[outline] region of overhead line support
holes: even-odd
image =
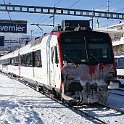
[[[67,15],[78,16],[93,17],[101,18],[114,19],[118,19],[123,20],[124,18],[124,13],[120,13],[104,11],[87,10],[75,9],[60,8],[54,7],[48,7],[32,6],[19,5],[5,4],[0,4],[0,11],[9,12],[20,12],[35,13],[46,14],[50,14],[55,15],[53,14],[62,15]]]

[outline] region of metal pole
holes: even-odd
[[[107,10],[109,13],[109,6],[110,8],[109,4],[109,0],[107,0]]]

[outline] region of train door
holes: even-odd
[[[47,58],[46,56],[47,68],[47,84],[52,87],[56,87],[58,84],[58,89],[60,87],[60,83],[59,85],[58,82],[60,79],[60,73],[58,72],[61,72],[57,70],[61,69],[57,66],[59,66],[58,61],[57,47],[56,44],[53,44],[56,42],[50,42],[52,38],[52,36],[51,34],[48,38],[46,48],[46,54]],[[53,40],[54,41],[54,37]]]
[[[52,38],[52,35],[50,35],[47,40],[46,45],[46,58],[47,72],[47,85],[51,86],[51,78],[50,75],[51,77],[50,73],[50,69],[51,71],[50,66],[50,42]]]
[[[57,87],[57,84],[59,84],[59,79],[60,81],[59,77],[60,78],[59,70],[60,68],[59,67],[58,60],[57,47],[58,46],[53,46],[52,48],[51,46],[51,62],[50,71],[51,83],[52,87]]]

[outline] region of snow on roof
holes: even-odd
[[[107,33],[111,32],[124,33],[124,30],[111,29],[105,28],[98,28],[93,30],[103,32],[109,32]]]
[[[124,44],[124,37],[121,37],[121,39],[117,41],[113,41],[112,44],[114,46],[120,45]]]
[[[113,26],[109,26],[106,28],[113,28],[121,26],[124,26],[124,23],[118,23],[120,24],[111,25]]]
[[[112,42],[112,45],[115,46],[124,44],[124,41],[123,41],[119,40],[121,41],[116,41]]]

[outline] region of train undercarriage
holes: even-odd
[[[100,103],[104,104],[106,101],[108,97],[108,86],[106,85],[99,85],[95,82],[96,83],[86,82],[81,83],[78,81],[73,81],[67,86],[68,85],[63,85],[64,89],[63,87],[62,94],[62,98],[63,98],[67,101],[76,102],[74,103],[81,104],[85,104]]]

